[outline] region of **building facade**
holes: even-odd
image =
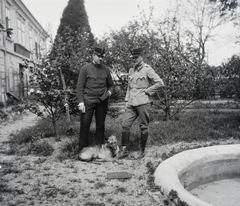
[[[38,63],[43,55],[46,53],[47,39],[47,33],[27,8],[21,0],[0,0],[0,23],[5,29],[12,28],[14,33],[9,37],[6,32],[0,31],[0,102],[6,105],[9,99],[13,98],[21,100],[27,98],[28,98],[29,82],[29,68],[32,67]]]

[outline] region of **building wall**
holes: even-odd
[[[6,101],[5,96],[5,74],[4,59],[4,52],[2,51],[0,51],[0,102],[4,102]]]
[[[0,102],[6,103],[9,97],[9,93],[20,99],[27,98],[27,91],[28,87],[29,73],[28,68],[22,67],[27,65],[27,67],[32,66],[38,64],[41,58],[46,52],[46,46],[47,34],[39,23],[26,7],[21,0],[0,0],[0,23],[6,28],[13,28],[13,34],[9,38],[5,32],[0,32]]]

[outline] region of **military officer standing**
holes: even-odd
[[[149,114],[148,109],[150,105],[151,101],[151,96],[160,89],[159,88],[165,86],[162,80],[148,64],[144,63],[142,55],[143,51],[143,48],[138,48],[131,50],[131,54],[130,56],[132,59],[134,64],[134,68],[130,68],[128,76],[128,86],[126,95],[125,100],[127,102],[125,112],[123,116],[122,127],[122,152],[119,158],[124,158],[129,156],[128,148],[129,146],[130,133],[130,129],[137,117],[139,117],[140,123],[140,129],[141,133],[140,144],[141,148],[136,157],[134,158],[138,159],[144,157],[145,151],[145,147],[147,142],[148,136],[149,118]]]
[[[95,47],[94,49],[93,58],[92,62],[82,67],[79,74],[77,85],[77,96],[78,106],[81,113],[80,133],[79,138],[79,151],[84,147],[88,146],[88,140],[89,132],[93,114],[95,114],[96,124],[96,138],[99,144],[103,144],[104,142],[105,122],[105,118],[107,113],[108,107],[108,97],[112,95],[114,85],[111,76],[110,71],[102,62],[103,58],[105,55],[105,48]]]

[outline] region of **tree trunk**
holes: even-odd
[[[66,85],[64,76],[62,72],[61,68],[59,68],[62,82],[63,84],[63,89],[65,93],[64,98],[65,105],[66,111],[66,119],[68,125],[71,121],[70,116],[70,114],[68,100],[68,96],[66,92]]]
[[[58,133],[57,122],[55,118],[55,116],[52,121],[53,126],[56,139],[56,141],[60,141],[59,134]]]
[[[170,107],[168,106],[166,106],[165,113],[165,120],[168,121],[170,120],[170,114],[171,116],[170,111]]]

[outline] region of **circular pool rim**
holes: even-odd
[[[157,168],[154,174],[155,178],[155,184],[160,186],[163,193],[167,195],[172,189],[178,193],[178,197],[183,201],[185,201],[188,205],[193,206],[214,206],[201,200],[196,197],[186,190],[189,184],[191,188],[196,186],[201,185],[201,181],[206,179],[211,179],[211,174],[216,179],[222,179],[225,177],[240,175],[240,144],[235,144],[233,145],[221,145],[195,149],[185,151],[175,155],[162,162]]]

